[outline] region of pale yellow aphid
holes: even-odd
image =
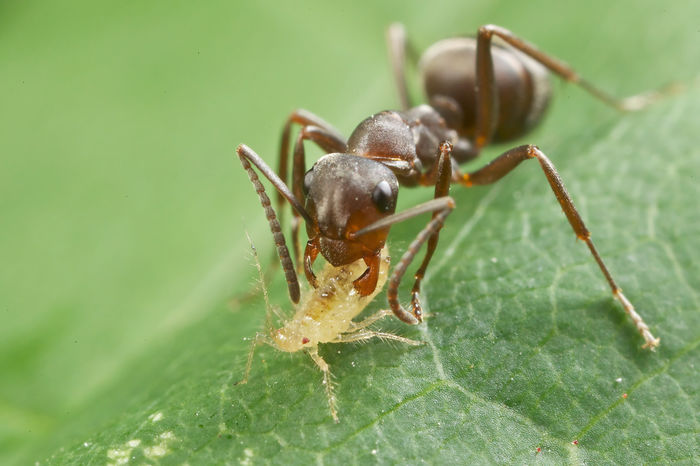
[[[352,282],[366,270],[366,265],[362,259],[350,264],[337,267],[327,264],[317,276],[318,287],[304,290],[294,316],[285,322],[281,328],[275,329],[271,326],[269,312],[275,313],[281,320],[285,318],[268,303],[267,290],[262,286],[268,309],[268,331],[256,333],[248,357],[244,378],[238,383],[246,383],[251,369],[255,347],[263,342],[281,351],[290,352],[305,350],[323,373],[323,382],[331,414],[335,422],[339,422],[329,366],[318,353],[318,343],[339,343],[356,342],[376,338],[394,340],[417,346],[420,342],[392,334],[368,329],[370,325],[386,316],[393,315],[390,310],[381,310],[359,322],[354,322],[353,318],[360,314],[381,290],[386,282],[390,263],[387,246],[382,249],[379,278],[375,292],[363,298],[354,288]],[[258,271],[262,273],[257,254],[253,245],[254,255]]]

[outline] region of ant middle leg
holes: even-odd
[[[610,272],[600,256],[591,239],[591,234],[585,225],[553,164],[535,145],[524,145],[511,149],[498,157],[482,168],[472,173],[463,174],[459,182],[468,187],[475,185],[486,185],[495,183],[525,160],[532,159],[537,159],[558,201],[577,237],[585,242],[609,285],[613,295],[622,305],[625,310],[630,316],[637,329],[645,341],[643,347],[653,349],[658,346],[660,340],[652,335],[647,325],[624,294],[613,278]]]

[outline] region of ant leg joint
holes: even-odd
[[[527,156],[530,158],[536,158],[545,157],[543,153],[541,151],[538,146],[534,145],[528,145],[527,148]]]
[[[479,28],[478,33],[481,36],[485,36],[489,38],[493,35],[494,30],[498,28],[498,26],[491,24],[486,24],[488,25],[483,25]]]

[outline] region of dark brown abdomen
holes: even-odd
[[[444,115],[448,122],[456,121],[458,134],[473,140],[476,122],[476,40],[472,38],[451,38],[439,42],[427,49],[420,61],[420,66],[425,92],[431,104]],[[547,70],[542,66],[523,54],[507,46],[493,44],[492,49],[494,72],[499,104],[497,126],[493,134],[493,142],[500,142],[512,140],[524,134],[539,122],[547,106],[551,92]],[[450,115],[450,100],[456,104],[461,111],[461,118]]]

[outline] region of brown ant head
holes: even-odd
[[[383,228],[354,238],[355,232],[395,212],[399,186],[397,179],[391,170],[381,163],[367,158],[347,154],[334,153],[325,156],[318,160],[306,174],[304,180],[304,189],[306,197],[306,209],[314,224],[307,224],[307,231],[310,238],[317,238],[322,255],[333,265],[345,264],[379,251],[385,242],[390,227]]]

